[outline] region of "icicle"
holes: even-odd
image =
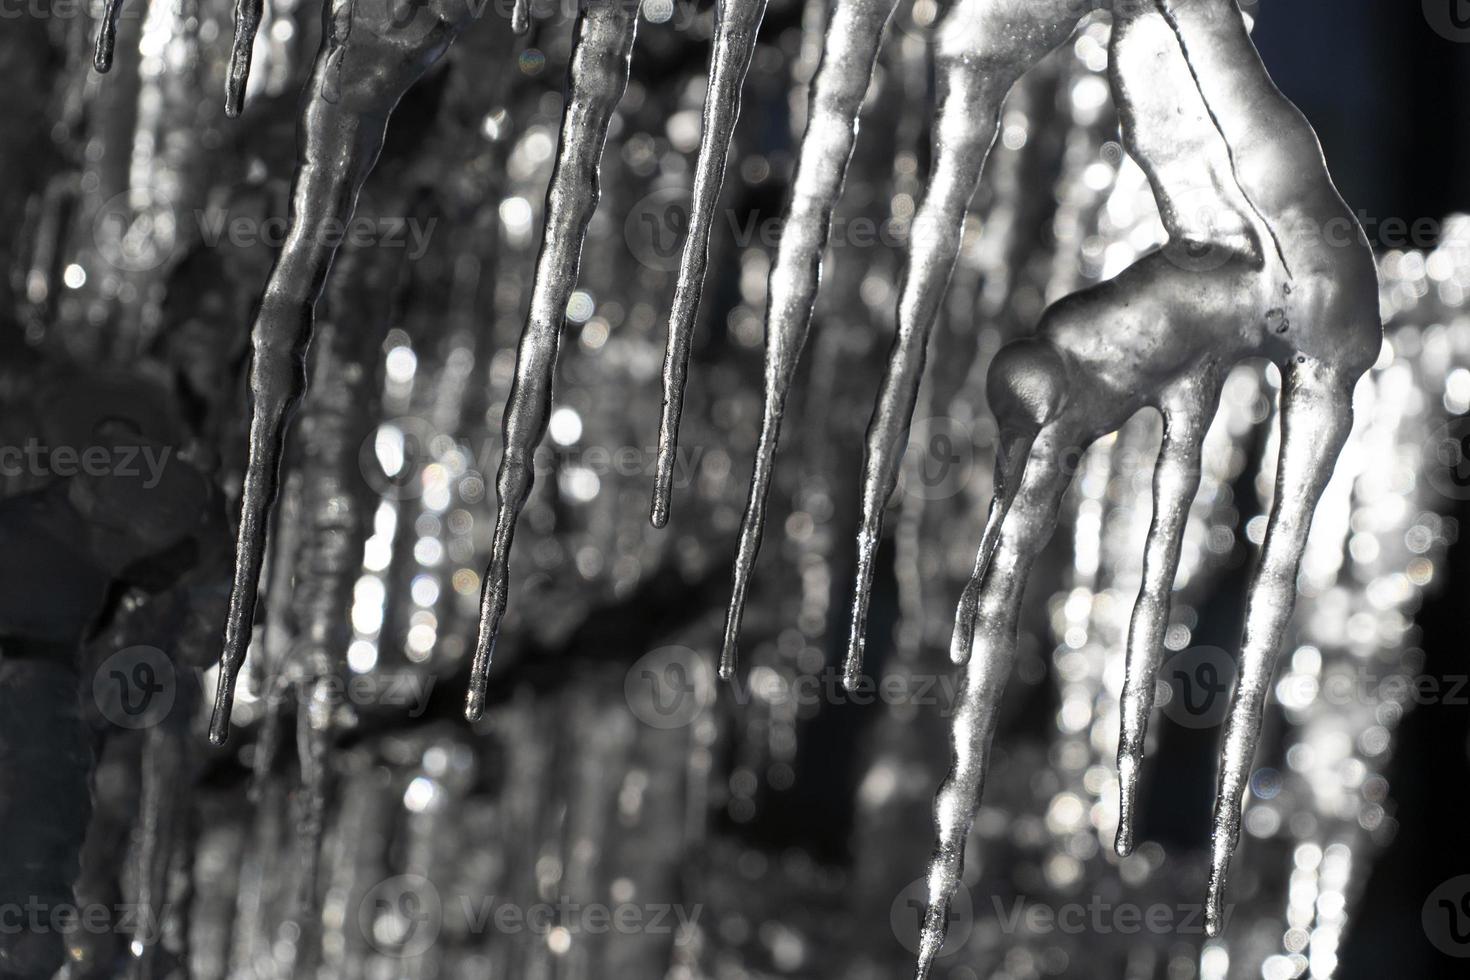
[[[511,23],[513,33],[518,36],[522,36],[528,33],[530,28],[530,0],[514,0]]]
[[[217,745],[227,740],[234,685],[249,642],[270,512],[276,495],[286,427],[305,390],[305,354],[311,338],[314,306],[326,279],[340,237],[329,233],[351,219],[358,193],[382,147],[387,121],[402,95],[440,57],[471,17],[468,9],[456,4],[456,20],[439,20],[410,47],[385,23],[366,23],[366,17],[392,18],[392,5],[354,5],[358,24],[348,37],[343,20],[329,16],[308,87],[299,128],[301,144],[291,195],[291,213],[286,239],[270,275],[252,333],[253,355],[250,372],[252,403],[248,464],[242,495],[235,575],[230,597],[210,739]]]
[[[262,15],[263,0],[236,0],[234,15],[234,35],[226,85],[225,111],[227,116],[238,117],[242,111],[251,65],[253,48]]]
[[[894,489],[924,366],[927,342],[957,257],[967,210],[997,131],[1001,102],[1013,83],[1073,31],[1077,16],[1040,20],[1030,8],[1009,14],[1018,24],[994,23],[995,17],[979,15],[971,3],[960,2],[940,23],[936,70],[938,90],[933,140],[933,164],[927,193],[911,226],[910,247],[898,307],[898,326],[888,364],[866,438],[856,578],[844,683],[855,683],[861,672],[874,561],[882,531],[883,511]]]
[[[518,347],[516,371],[503,417],[503,455],[497,476],[497,520],[481,598],[480,620],[465,709],[467,719],[476,720],[483,714],[487,676],[508,593],[508,563],[516,522],[529,494],[534,475],[532,455],[547,427],[558,347],[568,299],[576,283],[583,239],[599,198],[598,167],[614,111],[626,87],[637,23],[637,5],[615,0],[584,0],[575,30],[558,155],[548,187],[544,237],[538,258],[528,318]]]
[[[739,540],[732,595],[726,620],[719,674],[726,680],[733,676],[739,628],[749,581],[760,545],[772,471],[786,399],[807,337],[821,271],[821,256],[829,237],[833,210],[840,195],[857,135],[858,116],[870,82],[884,30],[897,0],[838,0],[826,33],[821,61],[812,84],[806,133],[802,141],[792,193],[768,287],[764,407],[761,433]]]
[[[1175,401],[1164,408],[1164,433],[1153,477],[1153,513],[1146,540],[1142,579],[1128,631],[1125,680],[1120,704],[1121,728],[1117,761],[1120,787],[1120,814],[1115,846],[1120,856],[1131,854],[1134,844],[1134,811],[1145,736],[1170,609],[1170,595],[1178,568],[1187,517],[1201,479],[1201,454],[1204,438],[1215,410],[1222,381],[1218,376],[1204,379],[1200,385],[1186,385]]]
[[[1027,427],[1003,433],[995,466],[995,489],[971,576],[959,600],[950,651],[951,661],[958,665],[967,664],[972,644],[980,589],[999,541],[999,534],[1023,478],[1027,460],[1035,435],[1033,427]],[[862,665],[853,659],[850,651],[845,678],[855,678]],[[1003,362],[998,356],[994,364]]]
[[[171,720],[149,727],[145,735],[140,764],[141,771],[137,842],[137,874],[134,899],[138,915],[131,939],[134,956],[138,962],[136,973],[141,978],[153,977],[157,948],[162,939],[155,931],[168,913],[168,871],[174,848],[182,788],[188,785],[183,737],[185,726]]]
[[[977,600],[981,618],[975,629],[973,650],[951,732],[954,762],[934,801],[934,817],[937,839],[928,874],[928,905],[922,927],[916,977],[926,978],[944,943],[950,901],[961,876],[965,842],[984,786],[989,750],[1004,687],[1014,661],[1020,604],[1030,566],[1052,533],[1067,477],[1061,461],[1072,439],[1053,428],[1038,437],[1013,503],[1001,521],[997,542]]]
[[[692,338],[707,266],[709,238],[724,178],[728,154],[741,107],[741,92],[768,0],[718,0],[714,40],[703,113],[701,143],[696,164],[691,209],[669,324],[666,354],[663,367],[663,395],[655,485],[651,514],[652,525],[663,528],[667,524],[677,443]]]
[[[319,652],[310,657],[307,667],[309,676],[298,690],[297,713],[297,753],[301,776],[301,793],[297,800],[296,848],[301,857],[301,876],[295,915],[302,917],[311,916],[316,908],[317,883],[328,799],[328,761],[333,735],[331,686],[337,676],[328,658]]]
[[[1249,589],[1238,680],[1226,721],[1214,817],[1206,925],[1209,935],[1219,935],[1223,922],[1224,893],[1230,857],[1239,837],[1242,799],[1259,739],[1265,698],[1296,597],[1297,574],[1316,507],[1352,426],[1352,387],[1357,375],[1347,375],[1315,359],[1301,357],[1285,372],[1281,416],[1281,436],[1274,500],[1262,549],[1261,562]]]
[[[117,24],[123,0],[105,0],[95,44],[93,60],[94,68],[98,73],[107,73],[111,70],[116,44]]]
[[[1121,5],[1115,12],[1109,52],[1110,82],[1125,145],[1148,178],[1173,250],[1193,267],[1205,271],[1235,254],[1258,265],[1262,262],[1261,234],[1269,235],[1237,182],[1231,152],[1195,83],[1195,77],[1166,18],[1151,6]]]
[[[1271,229],[1303,216],[1321,223],[1355,220],[1334,190],[1307,122],[1271,86],[1237,15],[1205,20],[1203,46],[1218,56],[1215,71],[1232,73],[1207,113],[1187,111],[1198,90],[1175,91],[1185,110],[1125,113],[1132,145],[1171,146],[1164,128],[1196,144],[1250,131],[1247,122],[1264,116],[1275,130],[1228,149],[1237,173],[1268,176],[1262,187],[1225,180],[1213,212],[1229,214],[1236,189],[1277,246],[1261,255],[1240,247],[1240,223],[1230,223],[1204,242],[1174,241],[1106,282],[1054,303],[1044,314],[1037,338],[1010,344],[993,361],[988,389],[1001,434],[1038,432],[1023,465],[1003,455],[998,467],[1004,474],[972,582],[957,614],[955,655],[970,647],[964,702],[952,728],[956,761],[935,803],[938,833],[917,975],[925,977],[943,942],[947,906],[961,868],[964,839],[979,799],[997,702],[1014,656],[1015,619],[1027,568],[1048,535],[1066,478],[1056,467],[1059,452],[1078,452],[1149,404],[1164,412],[1169,428],[1156,473],[1158,508],[1147,545],[1146,572],[1129,639],[1129,674],[1120,751],[1124,804],[1118,849],[1132,848],[1132,803],[1148,699],[1187,507],[1199,480],[1199,443],[1215,404],[1225,367],[1247,357],[1266,355],[1284,366],[1283,434],[1276,495],[1259,571],[1250,591],[1241,675],[1227,722],[1215,818],[1206,930],[1221,930],[1225,875],[1239,832],[1240,808],[1276,654],[1294,603],[1296,574],[1314,510],[1351,425],[1351,387],[1377,357],[1381,339],[1373,258],[1361,236],[1357,248],[1329,246],[1314,236],[1282,237]],[[1179,47],[1141,45],[1133,50],[1178,60],[1184,55]],[[1009,475],[1019,464],[1024,474],[1007,510]],[[1291,267],[1317,272],[1293,290]],[[1114,83],[1129,78],[1136,64],[1115,66]],[[1209,245],[1211,261],[1199,263],[1199,250],[1177,246]]]

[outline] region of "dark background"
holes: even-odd
[[[1281,89],[1302,109],[1317,129],[1336,182],[1377,246],[1426,247],[1435,242],[1395,240],[1395,217],[1412,227],[1414,220],[1470,210],[1470,4],[1460,0],[1272,0],[1264,4],[1254,35],[1261,54]],[[1420,917],[1425,898],[1444,880],[1470,872],[1470,738],[1470,707],[1463,703],[1424,705],[1409,714],[1400,728],[1389,777],[1401,830],[1394,844],[1378,859],[1342,953],[1343,980],[1470,976],[1470,960],[1444,957],[1426,941]],[[1465,607],[1470,588],[1470,541],[1464,540],[1470,508],[1458,509],[1463,541],[1450,552],[1442,583],[1417,620],[1423,630],[1427,674],[1444,680],[1467,674]],[[1446,39],[1430,21],[1455,37]]]

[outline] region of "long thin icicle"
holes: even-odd
[[[1133,610],[1127,638],[1125,680],[1120,702],[1121,729],[1117,760],[1120,789],[1120,814],[1115,846],[1119,855],[1129,855],[1134,847],[1135,807],[1145,738],[1170,610],[1170,596],[1178,569],[1187,518],[1201,478],[1201,450],[1221,384],[1218,378],[1207,378],[1203,384],[1185,386],[1180,394],[1183,404],[1165,406],[1164,433],[1153,477],[1153,512],[1146,540],[1141,584]]]
[[[927,343],[958,254],[966,214],[997,132],[1001,102],[1016,80],[1072,33],[1078,19],[1075,13],[1060,18],[1040,16],[1030,3],[992,5],[975,0],[963,0],[940,22],[936,68],[938,88],[933,140],[933,160],[928,189],[912,225],[909,250],[898,307],[897,328],[887,368],[866,437],[856,579],[844,676],[849,685],[860,677],[874,562],[882,531],[883,511],[894,489],[923,370]]]
[[[1002,694],[1014,662],[1020,604],[1030,565],[1051,535],[1068,477],[1060,464],[1061,452],[1069,442],[1053,431],[1038,438],[1013,503],[1002,522],[998,540],[979,599],[980,620],[975,628],[973,652],[952,726],[953,764],[934,801],[934,816],[937,838],[927,877],[927,908],[921,931],[915,977],[925,980],[944,943],[949,917],[949,904],[960,880],[966,840],[983,787]]]
[[[1224,921],[1224,894],[1230,857],[1239,838],[1242,801],[1260,735],[1265,698],[1296,598],[1298,568],[1305,550],[1312,517],[1352,426],[1352,388],[1358,374],[1345,374],[1317,360],[1302,358],[1287,370],[1282,397],[1281,434],[1275,493],[1259,566],[1249,589],[1238,680],[1226,720],[1214,814],[1206,924],[1207,933],[1218,936]]]
[[[547,427],[560,337],[570,296],[575,287],[585,231],[599,200],[598,169],[611,119],[626,87],[639,7],[624,0],[584,0],[575,30],[558,152],[547,193],[545,229],[537,263],[528,317],[519,344],[516,369],[503,418],[503,455],[497,475],[497,520],[481,597],[480,620],[465,709],[466,718],[476,720],[483,714],[488,671],[508,596],[508,563],[516,523],[530,491],[534,475],[532,456]]]
[[[738,635],[747,589],[762,536],[767,499],[785,404],[808,333],[821,273],[821,256],[829,238],[833,211],[840,196],[857,136],[859,113],[872,77],[884,30],[896,6],[896,0],[837,0],[825,36],[822,56],[811,87],[807,127],[796,168],[793,190],[776,256],[769,275],[766,318],[765,384],[762,428],[741,529],[732,595],[726,620],[720,668],[722,678],[733,677]]]
[[[234,576],[226,622],[210,740],[221,745],[228,737],[234,686],[249,644],[270,514],[277,493],[286,427],[306,388],[305,357],[312,333],[314,310],[340,240],[331,229],[344,227],[352,216],[359,191],[382,149],[387,121],[401,97],[445,51],[469,19],[469,8],[458,4],[455,20],[440,19],[410,46],[390,22],[372,23],[366,17],[392,18],[392,5],[338,4],[326,13],[323,40],[311,73],[299,127],[299,160],[293,182],[287,235],[267,283],[252,334],[253,355],[250,372],[252,411]]]
[[[741,90],[754,52],[758,32],[768,0],[718,0],[709,78],[704,102],[701,143],[696,165],[687,235],[681,255],[678,278],[670,317],[663,373],[663,397],[651,522],[658,528],[667,525],[679,428],[692,340],[707,267],[709,239],[726,169],[727,159],[741,107]]]

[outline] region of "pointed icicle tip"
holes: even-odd
[[[467,691],[464,710],[464,716],[468,722],[477,722],[483,717],[485,704],[485,693],[472,688]]]
[[[110,71],[114,56],[118,21],[122,0],[106,0],[102,13],[94,49],[93,64],[95,70],[102,75]]]
[[[236,0],[234,15],[234,33],[226,83],[225,114],[232,119],[241,116],[251,67],[253,49],[263,11],[263,0]]]
[[[754,51],[767,0],[719,0],[715,35],[703,113],[701,143],[696,163],[687,234],[681,255],[668,333],[662,379],[663,393],[652,517],[655,527],[663,527],[668,518],[678,437],[694,331],[708,263],[709,240],[724,179],[728,156],[741,106],[741,91]]]

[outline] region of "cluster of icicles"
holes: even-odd
[[[1313,512],[1351,425],[1351,389],[1379,354],[1382,334],[1372,253],[1334,188],[1311,126],[1271,83],[1234,0],[1115,0],[1109,76],[1127,147],[1150,179],[1170,241],[1115,278],[1063,299],[1046,311],[1036,336],[1002,348],[989,370],[988,394],[999,428],[996,491],[952,634],[951,659],[968,667],[952,734],[955,762],[934,803],[938,839],[931,865],[917,975],[926,977],[942,943],[967,835],[981,794],[997,708],[1015,656],[1018,609],[1031,563],[1051,534],[1070,475],[1063,461],[1149,406],[1165,419],[1141,587],[1129,629],[1118,763],[1122,796],[1117,851],[1129,853],[1138,776],[1186,516],[1200,480],[1200,447],[1229,368],[1243,358],[1269,357],[1284,371],[1276,497],[1247,607],[1240,675],[1226,727],[1216,806],[1207,923],[1219,932],[1227,864],[1239,835],[1240,807],[1277,651],[1294,604],[1297,574]],[[335,252],[313,229],[347,219],[382,146],[387,120],[400,98],[442,55],[478,9],[464,0],[446,0],[418,9],[411,33],[395,20],[394,4],[332,2],[302,111],[289,231],[266,286],[253,330],[252,413],[235,571],[210,738],[226,740],[235,680],[245,658],[289,416],[302,397],[313,314]],[[1069,38],[1086,12],[1024,0],[953,0],[940,6],[934,42],[937,93],[929,187],[912,225],[893,348],[866,438],[856,586],[844,679],[859,678],[874,560],[920,384],[927,342],[959,250],[965,213],[979,181],[1007,90],[1042,57]],[[625,88],[639,12],[628,0],[583,0],[577,17],[559,147],[547,194],[545,229],[503,425],[497,513],[465,713],[480,718],[494,643],[507,605],[512,537],[533,478],[532,455],[547,429],[559,340],[586,230],[598,202],[598,168],[610,123]],[[857,119],[896,0],[834,0],[768,294],[764,413],[724,634],[720,674],[731,677],[743,604],[760,542],[783,411],[809,327],[832,217],[857,137]],[[670,318],[652,522],[666,524],[682,399],[716,203],[766,0],[719,0],[690,219]],[[241,112],[261,1],[237,0],[226,113]],[[99,72],[110,66],[119,3],[108,0],[94,60]],[[1341,221],[1358,232],[1350,245],[1332,245],[1309,231]],[[511,27],[525,32],[529,5],[518,0]]]

